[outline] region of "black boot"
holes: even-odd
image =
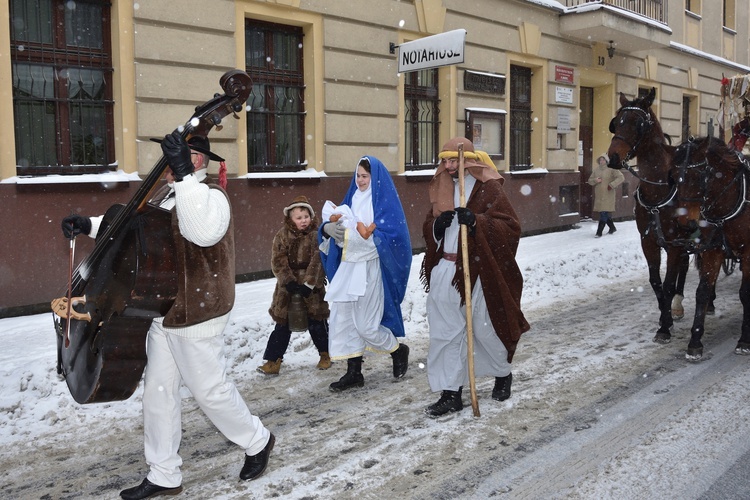
[[[391,356],[393,360],[393,376],[396,378],[402,378],[408,370],[408,365],[409,347],[403,343],[399,345],[399,348],[391,353]]]
[[[329,387],[331,391],[338,392],[354,387],[364,387],[364,378],[361,372],[361,368],[363,359],[361,356],[354,358],[349,358],[347,361],[348,368],[346,373],[338,382],[331,383]]]
[[[608,234],[612,234],[617,231],[616,230],[615,226],[611,218],[607,221],[607,225],[609,229]]]
[[[596,236],[597,238],[602,236],[602,233],[604,228],[607,222],[599,220]]]
[[[450,412],[454,412],[461,411],[463,408],[461,393],[462,393],[462,387],[459,387],[458,391],[446,390],[442,391],[440,399],[435,403],[424,409],[425,413],[430,417],[438,417]]]
[[[495,384],[492,393],[492,399],[499,401],[503,401],[508,399],[511,395],[512,373],[510,373],[504,377],[495,377]]]

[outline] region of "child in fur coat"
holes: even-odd
[[[300,294],[304,299],[308,317],[308,330],[321,357],[317,369],[327,369],[332,365],[328,352],[328,327],[329,307],[324,299],[325,291],[325,275],[318,249],[317,240],[318,223],[314,211],[305,196],[298,196],[283,211],[285,218],[284,225],[274,237],[272,249],[272,270],[277,280],[269,313],[276,323],[275,327],[269,338],[263,358],[266,362],[256,370],[267,375],[274,375],[279,373],[281,362],[290,342],[291,332],[288,320],[288,307],[293,294]]]

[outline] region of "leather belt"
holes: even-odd
[[[452,262],[456,262],[457,260],[457,253],[448,253],[444,252],[442,258]]]

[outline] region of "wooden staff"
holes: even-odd
[[[480,414],[476,390],[474,368],[472,306],[471,299],[472,295],[469,262],[468,242],[467,237],[468,229],[466,225],[460,224],[460,233],[462,253],[462,257],[465,291],[465,301],[467,332],[467,351],[471,404],[474,416],[479,418]],[[458,145],[459,171],[459,183],[460,207],[465,208],[466,204],[465,183],[464,179],[465,173],[463,144]]]

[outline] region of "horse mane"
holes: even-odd
[[[740,169],[743,165],[742,160],[723,140],[712,136],[704,136],[702,137],[692,137],[687,141],[681,144],[676,149],[673,161],[674,165],[680,165],[696,161],[686,156],[689,152],[692,155],[698,155],[698,158],[705,158],[707,162],[713,166],[721,165],[734,170]],[[692,145],[696,148],[688,148],[687,145]]]
[[[713,165],[721,164],[733,170],[739,170],[743,166],[741,158],[737,155],[735,151],[729,148],[726,143],[720,139],[711,136],[706,151],[706,159]]]

